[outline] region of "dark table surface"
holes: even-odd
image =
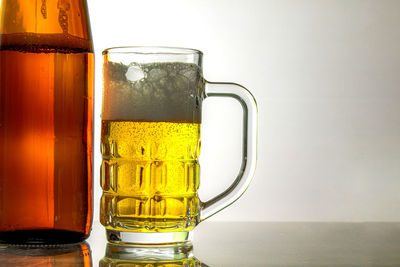
[[[102,266],[214,266],[378,266],[400,266],[400,223],[337,223],[273,222],[203,222],[195,230],[192,255],[187,259],[183,258],[173,261],[157,262],[151,259],[146,262],[134,260],[118,260],[118,254],[114,260],[104,258],[107,245],[103,227],[95,221],[91,235],[86,243],[67,247],[58,246],[44,249],[36,247],[31,248],[0,245],[0,266],[100,266],[100,262],[103,258]]]

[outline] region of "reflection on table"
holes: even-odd
[[[161,266],[244,266],[248,267],[283,266],[296,266],[300,267],[321,266],[400,266],[400,223],[300,223],[231,222],[206,222],[199,225],[195,230],[193,247],[170,250],[149,251],[142,248],[122,247],[117,247],[107,244],[104,228],[100,223],[94,222],[91,236],[88,241],[90,248],[87,243],[75,245],[46,247],[0,245],[0,266],[58,267],[93,266],[144,266],[148,267]],[[203,264],[198,259],[207,263]]]
[[[104,258],[100,260],[99,267],[120,267],[124,266],[139,267],[177,267],[181,266],[188,267],[207,266],[193,256],[193,247],[191,243],[179,245],[152,246],[146,245],[147,246],[127,245],[107,243],[106,251]]]
[[[15,267],[24,266],[47,267],[58,267],[62,266],[81,267],[91,267],[92,263],[90,247],[88,243],[84,242],[83,243],[67,245],[0,245],[0,266],[17,266]]]

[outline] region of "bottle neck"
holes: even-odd
[[[91,42],[91,35],[86,0],[3,0],[1,5],[0,22],[0,34],[32,33],[33,34],[62,34],[67,36],[71,36],[87,40]]]

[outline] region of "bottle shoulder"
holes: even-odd
[[[13,34],[20,33],[41,34],[55,34],[60,35],[56,38],[72,36],[85,40],[91,45],[92,40],[91,35],[89,16],[86,0],[69,0],[65,1],[45,0],[41,1],[25,0],[2,0],[0,10],[0,34]],[[34,40],[30,36],[28,41]]]

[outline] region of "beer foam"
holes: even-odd
[[[104,89],[102,119],[107,120],[161,121],[173,121],[200,122],[201,118],[201,110],[202,78],[200,68],[194,64],[174,62],[168,63],[148,63],[144,64],[134,63],[127,65],[121,63],[107,62],[104,66]]]
[[[14,33],[10,34],[0,34],[0,50],[4,50],[24,52],[35,53],[80,53],[93,52],[91,41],[89,39],[85,39],[67,34],[48,34],[26,33]]]

